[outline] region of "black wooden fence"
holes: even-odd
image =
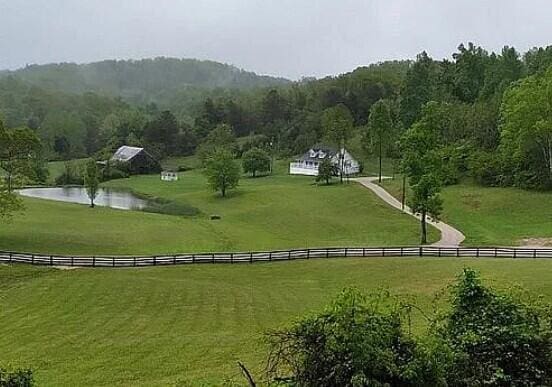
[[[463,257],[486,258],[552,258],[552,249],[540,248],[469,247],[458,247],[415,246],[417,247],[350,247],[301,249],[255,252],[204,253],[145,256],[84,256],[52,255],[9,252],[0,252],[0,263],[22,263],[36,265],[80,267],[137,267],[188,264],[203,263],[244,263],[282,261],[302,259],[353,257]]]

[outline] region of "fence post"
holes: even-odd
[[[93,258],[92,263],[92,267],[95,267],[95,256],[91,257]]]
[[[12,254],[14,253],[10,252],[9,255],[9,263],[12,263]]]
[[[310,257],[310,249],[307,249],[307,259],[311,258]]]
[[[382,257],[385,257],[386,255],[386,249],[384,246],[382,249]]]
[[[250,263],[253,263],[253,255],[251,251],[250,254]]]
[[[423,248],[421,245],[419,248],[419,256],[422,257],[423,255]]]
[[[497,249],[495,246],[494,252],[494,256],[496,259],[497,255]]]
[[[329,250],[327,247],[326,252],[326,258],[330,257],[329,256]]]
[[[515,249],[513,249],[513,258],[517,258],[517,253],[516,255],[517,250]]]
[[[74,266],[74,257],[71,257],[71,266]]]
[[[135,255],[133,258],[133,265],[135,268],[137,263],[136,260],[137,260]]]
[[[115,257],[112,257],[112,267],[115,267]]]
[[[272,261],[272,251],[270,251],[269,254],[269,261]]]
[[[176,265],[176,255],[173,255],[173,265]]]
[[[362,250],[363,250],[363,257],[366,257],[366,249],[364,246]]]
[[[153,256],[153,266],[156,266],[157,261],[156,260],[156,256]]]
[[[34,264],[34,254],[31,254],[31,264],[35,265]]]
[[[291,250],[288,250],[288,260],[291,260]]]
[[[50,266],[53,266],[53,257],[54,256],[50,255],[50,263],[49,261]]]
[[[533,258],[536,258],[537,252],[537,251],[535,248],[533,251]]]
[[[348,249],[346,246],[345,251],[345,258],[349,257],[348,256]]]
[[[476,257],[479,258],[480,254],[480,250],[478,246],[476,249]]]

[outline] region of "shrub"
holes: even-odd
[[[267,367],[268,375],[272,381],[286,381],[289,385],[306,386],[372,386],[443,385],[442,374],[431,352],[423,348],[403,331],[401,306],[385,295],[365,299],[357,290],[345,290],[324,313],[303,319],[288,329],[269,333],[268,338],[270,352]]]
[[[81,167],[79,163],[69,161],[64,163],[64,170],[62,174],[55,179],[55,184],[59,186],[72,185],[84,185],[84,179],[81,173]]]
[[[485,186],[499,186],[503,182],[501,161],[496,155],[489,152],[480,151],[472,154],[469,160],[471,175],[476,181],[478,183]]]
[[[0,368],[0,387],[30,387],[34,385],[33,374],[32,370],[28,369],[20,369],[13,371],[9,371],[3,368]]]
[[[457,386],[473,386],[477,385],[496,386],[537,386],[552,385],[552,318],[548,310],[518,300],[510,294],[499,294],[484,286],[476,272],[467,268],[453,289],[451,298],[452,308],[444,317],[440,332],[452,354],[452,362],[447,372],[449,384]]]
[[[194,216],[200,213],[199,209],[188,204],[157,198],[148,200],[148,204],[143,210],[144,212],[157,213],[169,215],[182,216]]]

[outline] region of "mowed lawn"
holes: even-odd
[[[482,245],[513,246],[523,244],[523,239],[532,238],[538,238],[549,239],[552,243],[552,192],[531,191],[514,188],[482,187],[474,184],[460,184],[443,188],[442,196],[444,203],[443,220],[458,228],[467,237],[463,245]],[[401,179],[383,181],[382,185],[398,198],[401,194]]]
[[[61,270],[21,266],[0,266],[0,343],[2,364],[34,367],[38,386],[115,385],[151,386],[164,385],[221,385],[225,379],[233,379],[243,383],[235,362],[242,361],[259,377],[267,353],[262,334],[268,330],[287,325],[303,315],[320,310],[344,287],[355,286],[367,293],[388,289],[394,294],[410,297],[427,312],[431,314],[433,297],[448,285],[467,266],[478,269],[489,284],[499,288],[520,285],[535,295],[540,294],[552,301],[552,285],[549,260],[402,259],[398,258],[378,258],[374,259],[327,259],[260,264],[220,265],[202,265],[136,269],[91,269]],[[426,322],[418,315],[414,315],[414,329],[422,333]]]
[[[90,209],[88,206],[25,198],[26,211],[21,215],[16,216],[11,224],[0,224],[0,249],[22,251],[68,254],[157,254],[181,252],[222,251],[238,251],[333,246],[367,246],[416,244],[419,239],[419,226],[415,220],[387,206],[370,191],[355,183],[318,186],[313,184],[314,178],[280,175],[252,179],[245,177],[240,181],[240,186],[226,198],[222,198],[207,187],[206,179],[199,170],[181,173],[179,182],[161,182],[158,175],[140,176],[108,182],[108,186],[127,189],[191,205],[199,209],[200,215],[187,217],[100,208]],[[437,230],[431,230],[431,240],[438,240]],[[210,215],[220,215],[222,220],[210,220]]]

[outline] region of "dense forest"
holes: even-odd
[[[363,67],[339,76],[290,82],[283,79],[257,76],[230,66],[209,62],[160,58],[140,61],[108,61],[87,65],[64,64],[60,65],[32,66],[17,71],[0,73],[0,114],[7,127],[29,126],[42,139],[47,157],[51,159],[66,159],[91,155],[104,155],[122,144],[146,146],[160,157],[192,154],[207,143],[220,140],[220,127],[229,128],[233,137],[248,137],[240,143],[242,147],[260,146],[283,157],[300,153],[315,142],[332,140],[323,121],[325,113],[338,106],[350,111],[351,129],[342,140],[360,143],[364,153],[396,158],[401,158],[401,140],[409,129],[419,123],[435,129],[435,141],[444,164],[442,176],[445,183],[452,183],[466,176],[485,184],[548,187],[552,184],[552,47],[535,48],[521,55],[514,47],[506,47],[497,54],[471,44],[459,46],[450,59],[436,60],[423,52],[413,60],[383,62]]]

